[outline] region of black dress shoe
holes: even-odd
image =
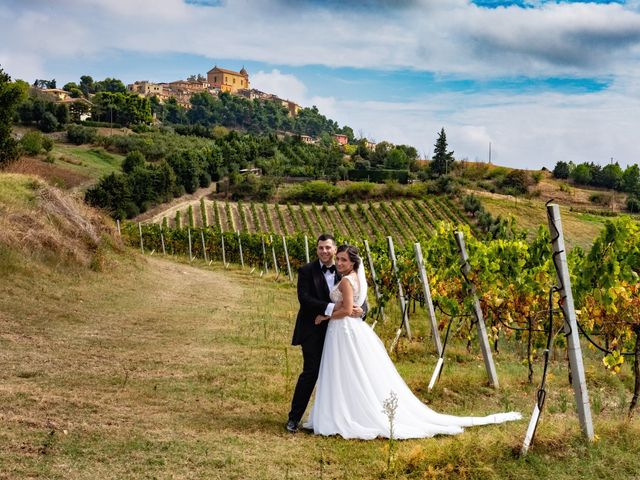
[[[285,427],[288,432],[293,433],[294,433],[298,432],[299,426],[299,424],[298,423],[291,420],[289,420],[286,425]]]

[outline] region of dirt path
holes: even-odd
[[[194,216],[196,210],[198,210],[199,202],[200,198],[205,197],[205,202],[211,194],[216,192],[216,184],[212,183],[209,187],[196,190],[193,194],[188,195],[184,195],[169,202],[157,205],[146,212],[135,217],[132,221],[139,222],[147,222],[156,223],[161,222],[163,217],[174,218],[177,210],[186,210],[191,203],[194,207]]]

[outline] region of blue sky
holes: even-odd
[[[640,120],[640,0],[621,1],[371,0],[140,0],[133,2],[126,0],[4,0],[0,2],[0,66],[12,76],[32,82],[36,78],[56,79],[60,86],[87,73],[97,79],[114,76],[128,83],[138,80],[171,81],[207,71],[215,65],[237,70],[244,66],[249,72],[252,86],[288,98],[306,106],[317,105],[323,113],[371,140],[413,144],[425,157],[430,154],[438,132],[443,126],[456,157],[486,162],[490,141],[494,163],[530,168],[551,167],[559,160],[588,161],[605,164],[613,157],[623,165],[640,162],[640,146],[636,141]]]

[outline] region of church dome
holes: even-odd
[[[245,66],[243,66],[239,73],[244,76],[248,76],[248,72],[247,71],[244,67]]]

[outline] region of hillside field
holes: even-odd
[[[393,358],[401,375],[418,397],[438,411],[462,415],[480,415],[515,409],[524,413],[524,421],[469,429],[459,436],[405,441],[390,444],[389,440],[355,441],[284,432],[284,423],[301,361],[300,349],[289,345],[298,304],[293,283],[233,266],[140,254],[121,246],[112,222],[32,177],[1,174],[0,179],[0,327],[0,422],[0,478],[96,479],[155,478],[267,479],[278,478],[362,478],[569,479],[632,478],[640,470],[639,419],[626,417],[632,382],[631,370],[626,363],[617,376],[604,371],[599,353],[583,348],[597,441],[585,442],[577,422],[562,349],[551,360],[546,406],[533,448],[525,458],[518,456],[542,368],[537,358],[533,385],[527,383],[527,367],[522,362],[525,347],[515,340],[503,340],[495,358],[501,389],[489,388],[478,345],[467,351],[463,340],[451,341],[442,377],[432,393],[426,387],[436,361],[424,311],[418,307],[412,318],[413,341],[402,338]],[[388,320],[375,330],[388,346],[398,325],[398,309],[392,304],[387,310]]]

